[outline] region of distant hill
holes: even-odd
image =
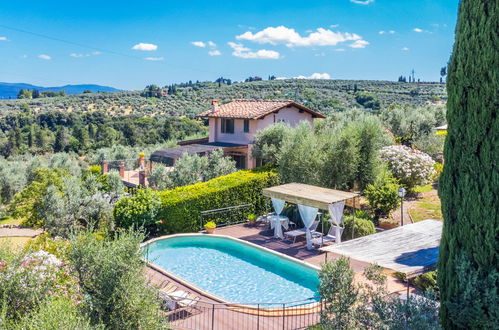
[[[210,108],[210,100],[217,99],[224,103],[236,99],[293,99],[325,114],[342,110],[353,107],[362,108],[368,108],[368,104],[377,103],[381,108],[393,105],[413,107],[435,104],[445,104],[447,97],[445,84],[432,82],[408,83],[385,81],[361,80],[321,80],[289,79],[282,80],[247,82],[237,83],[230,85],[206,82],[178,85],[172,95],[165,95],[157,98],[153,98],[141,96],[141,91],[123,91],[107,93],[93,93],[46,98],[11,100],[0,100],[0,117],[12,113],[17,113],[24,110],[27,105],[32,111],[39,113],[50,111],[85,112],[104,111],[113,116],[128,115],[137,115],[141,117],[150,117],[161,115],[182,116],[193,117],[197,114]],[[366,103],[366,95],[374,99]]]
[[[47,87],[37,86],[29,84],[23,83],[12,83],[0,82],[0,99],[13,99],[17,98],[19,90],[24,89],[34,90],[35,89],[41,92],[46,91],[51,91],[58,92],[64,90],[68,95],[79,94],[86,90],[90,90],[92,92],[114,92],[119,90],[112,87],[96,85],[94,84],[67,85],[58,87]]]

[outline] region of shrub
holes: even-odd
[[[429,184],[432,180],[435,174],[433,166],[435,162],[426,153],[400,145],[393,145],[381,149],[381,156],[383,160],[387,161],[389,167],[393,174],[399,181],[403,185],[410,189],[414,188],[416,186]]]
[[[430,290],[436,292],[438,291],[437,276],[437,272],[435,271],[430,271],[414,278],[413,282],[415,286],[419,289],[423,291],[426,291]]]
[[[375,183],[367,186],[363,193],[367,199],[370,207],[374,214],[376,219],[383,215],[387,215],[393,210],[397,208],[400,204],[400,199],[398,196],[398,190],[399,186],[389,172],[385,171],[376,179]]]
[[[25,316],[20,323],[12,326],[10,329],[17,330],[60,329],[96,330],[103,329],[105,328],[101,325],[91,325],[89,320],[85,315],[81,315],[79,309],[70,299],[58,297],[51,298],[44,302],[33,314]]]
[[[413,147],[422,151],[426,153],[431,156],[433,160],[437,161],[441,161],[443,155],[443,151],[445,139],[445,136],[435,134],[431,132],[416,139],[413,144]]]
[[[108,329],[160,329],[166,327],[166,324],[162,324],[160,317],[160,305],[153,290],[147,284],[144,275],[139,244],[143,241],[145,235],[131,230],[122,230],[112,239],[102,239],[90,232],[81,233],[71,239],[71,248],[69,254],[70,265],[79,279],[79,285],[85,298],[82,304],[82,309],[87,312],[93,324],[103,323]]]
[[[259,214],[266,210],[266,199],[262,194],[262,189],[278,183],[277,173],[263,170],[247,170],[234,173],[207,181],[188,186],[180,187],[167,191],[160,192],[156,191],[138,191],[136,195],[123,198],[116,204],[114,212],[116,224],[121,227],[142,226],[151,231],[158,230],[162,233],[190,232],[199,230],[200,211],[244,204],[251,204],[252,208],[248,212]],[[233,215],[229,214],[221,214],[215,221],[219,223],[230,222]],[[158,223],[157,219],[162,219],[165,223]]]
[[[356,238],[374,234],[376,231],[373,221],[371,221],[365,213],[357,211],[355,217],[354,236],[353,238]],[[352,239],[352,229],[353,224],[354,220],[352,215],[350,215],[345,217],[344,224],[344,231],[342,235],[342,240],[347,240]]]
[[[361,275],[361,284],[354,281],[354,273],[349,265],[349,260],[343,257],[323,264],[319,274],[320,283],[319,292],[324,303],[319,324],[316,329],[440,329],[438,315],[438,303],[434,300],[434,296],[430,294],[415,297],[406,301],[401,301],[398,296],[389,296],[386,284],[386,276],[382,274],[382,267],[375,265],[368,266]]]
[[[133,196],[128,196],[124,197],[117,202],[114,209],[115,222],[117,227],[123,227],[125,228],[134,226],[139,227],[143,227],[147,229],[155,229],[150,226],[155,226],[158,219],[158,214],[160,207],[160,196],[159,192],[147,188],[143,188],[137,190]]]
[[[3,323],[18,320],[38,307],[39,303],[54,294],[53,290],[61,274],[60,261],[52,255],[45,252],[37,253],[24,252],[20,253],[13,253],[3,247],[0,251],[0,328]]]

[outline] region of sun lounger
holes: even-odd
[[[324,244],[330,243],[332,242],[336,242],[336,226],[332,225],[329,230],[327,234],[328,235],[319,235],[315,236],[312,240],[312,244],[320,247]],[[338,226],[339,230],[339,235],[341,236],[343,232],[344,228]]]
[[[193,307],[200,299],[200,298],[191,294],[184,299],[177,302],[177,304],[181,307]]]
[[[297,237],[304,236],[306,235],[306,227],[290,231],[284,233],[285,237],[289,238],[293,238],[293,242],[295,242]],[[314,235],[319,223],[319,221],[314,221],[311,227],[310,228],[311,233]]]

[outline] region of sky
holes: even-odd
[[[0,82],[24,82],[44,86],[87,83],[106,85],[121,89],[140,89],[149,84],[165,85],[177,82],[214,80],[222,76],[239,82],[250,76],[293,78],[395,80],[401,75],[408,76],[413,68],[416,78],[426,81],[439,81],[441,67],[446,65],[452,50],[457,13],[458,0],[330,0],[288,1],[276,0],[227,1],[113,0],[57,1],[22,0],[24,1],[0,1]]]

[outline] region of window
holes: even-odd
[[[247,133],[249,132],[249,121],[250,120],[246,119],[244,121],[244,132]]]
[[[222,133],[234,134],[234,119],[222,119],[221,130]]]

